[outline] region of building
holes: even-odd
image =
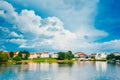
[[[42,52],[40,56],[40,58],[49,58],[49,53],[47,52]]]
[[[97,53],[93,53],[89,55],[89,60],[95,60],[95,55],[96,57]]]
[[[56,53],[52,54],[51,53],[51,58],[58,58],[58,54],[54,54]]]
[[[37,58],[38,57],[37,53],[30,53],[29,57],[30,59]]]
[[[14,51],[14,57],[18,56],[19,52],[20,51],[16,51],[15,53]]]
[[[120,52],[112,52],[114,53],[110,53],[113,54],[115,56],[120,56]]]
[[[82,52],[78,52],[76,53],[75,53],[74,57],[77,58],[79,58],[79,60],[87,60],[88,55]]]
[[[106,60],[107,56],[108,55],[104,52],[102,53],[97,53],[95,57],[96,60]]]

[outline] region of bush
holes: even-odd
[[[74,56],[71,51],[67,51],[69,52],[58,52],[58,60],[71,60]]]
[[[0,61],[3,62],[7,62],[9,60],[10,56],[7,54],[3,52],[0,52]]]
[[[12,59],[16,61],[21,61],[21,57],[19,56],[17,56]]]

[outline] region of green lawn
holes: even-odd
[[[33,61],[36,62],[57,62],[57,59],[53,58],[34,58]]]

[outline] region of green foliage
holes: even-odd
[[[91,56],[92,59],[95,59],[95,56]]]
[[[3,52],[0,52],[0,62],[7,62],[9,59],[11,57],[7,54]]]
[[[65,58],[65,53],[63,52],[58,52],[58,60],[64,60]]]
[[[45,61],[50,62],[56,62],[58,60],[54,58],[34,58],[33,61],[38,62],[47,62]]]
[[[29,52],[24,50],[25,51],[20,51],[19,54],[19,56],[22,58],[20,59],[27,60],[30,54]]]
[[[111,60],[116,58],[115,57],[114,54],[111,54],[107,56],[107,60]]]
[[[10,52],[10,58],[12,59],[14,56],[14,52]]]
[[[58,52],[58,60],[66,60],[64,59],[68,60],[71,60],[74,56],[71,51],[67,51],[69,52]]]
[[[115,60],[120,60],[120,56],[115,56]]]
[[[19,56],[17,56],[12,59],[16,61],[21,61],[21,57]]]

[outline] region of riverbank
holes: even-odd
[[[42,62],[55,63],[74,63],[75,60],[58,60],[54,58],[33,58],[35,59],[22,60],[21,61],[9,60],[6,62],[0,62],[0,64],[28,64],[32,62],[41,63]]]
[[[115,63],[116,61],[102,60],[74,60],[76,59],[68,60],[59,60],[55,58],[33,58],[35,59],[22,60],[21,61],[9,60],[6,62],[0,62],[0,66],[2,64],[28,64],[32,62],[39,63],[43,62],[54,63],[66,63],[64,64],[70,63],[74,63],[76,61],[107,61],[108,63],[112,63],[110,62]],[[118,60],[117,62],[119,62]]]

